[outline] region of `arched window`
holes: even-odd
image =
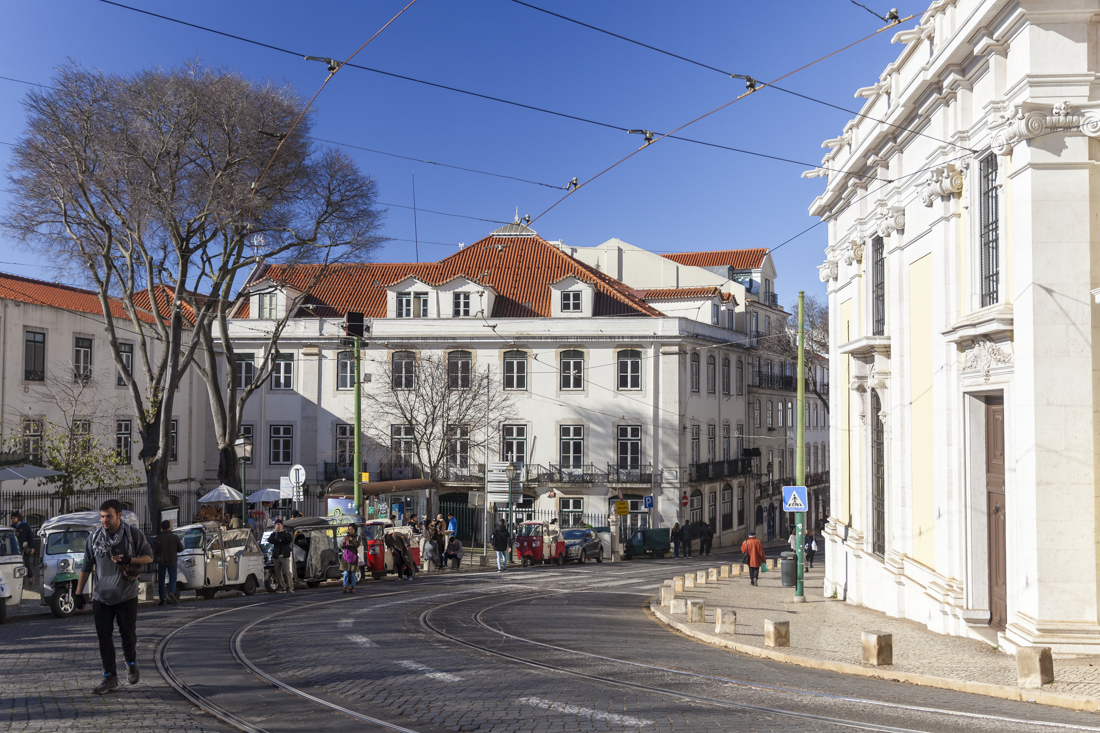
[[[728,357],[724,357],[722,364],[722,393],[729,396],[731,388],[731,384],[730,361]]]
[[[393,389],[413,389],[415,385],[415,354],[410,351],[398,351],[393,353],[392,358],[392,383]]]
[[[742,527],[745,523],[745,489],[743,485],[737,487],[737,527]]]
[[[767,402],[767,413],[766,417],[767,421],[767,428],[771,429],[774,428],[774,417],[773,402],[770,398]]]
[[[691,391],[696,393],[700,391],[700,358],[698,353],[693,353],[691,356],[690,369],[690,385]]]
[[[727,483],[723,486],[721,494],[721,527],[722,531],[733,529],[733,490],[731,485]]]
[[[736,367],[736,393],[739,395],[743,394],[744,386],[744,375],[743,360],[738,357]]]
[[[707,392],[710,394],[714,394],[716,390],[716,358],[712,355],[708,355],[707,360]]]
[[[787,424],[792,427],[794,427],[793,410],[793,402],[788,401],[787,406]]]
[[[471,352],[463,350],[449,352],[448,357],[448,384],[451,389],[469,389],[471,385],[472,357]]]
[[[527,352],[516,350],[504,351],[504,390],[526,390],[527,386],[526,380],[527,376]]]
[[[631,349],[618,352],[618,390],[641,390],[641,351]]]
[[[754,428],[761,428],[761,402],[758,398],[754,403]]]
[[[779,428],[784,428],[784,404],[781,399],[777,404],[777,408],[776,412],[777,422]]]
[[[584,353],[578,350],[568,350],[561,353],[560,362],[560,371],[561,375],[560,386],[561,390],[578,390],[583,389]]]

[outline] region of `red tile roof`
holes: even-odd
[[[332,265],[302,307],[318,317],[339,317],[348,312],[361,312],[372,318],[386,317],[387,287],[413,274],[430,285],[439,285],[459,275],[493,288],[497,293],[492,317],[549,317],[551,313],[551,283],[571,275],[594,286],[594,316],[662,316],[661,312],[646,303],[622,283],[570,257],[538,236],[498,236],[487,237],[438,262],[430,263],[373,263]],[[319,265],[272,265],[254,275],[252,283],[268,280],[303,289],[313,279]],[[249,317],[247,301],[233,316],[239,318]]]
[[[637,295],[647,301],[656,300],[684,299],[705,298],[720,296],[723,303],[736,302],[734,294],[723,292],[716,286],[707,286],[705,287],[670,288],[664,288],[634,291]]]
[[[727,250],[700,252],[690,252],[667,254],[663,256],[680,264],[701,267],[715,267],[719,266],[732,267],[736,269],[754,269],[762,266],[765,257],[770,251],[766,248],[754,248],[756,249]]]
[[[102,310],[98,296],[94,291],[4,273],[0,273],[0,298],[24,303],[54,307],[60,309],[102,316]],[[129,319],[121,303],[115,298],[110,301],[112,315],[116,318]],[[146,311],[138,310],[139,318],[147,322],[153,322],[152,316]]]

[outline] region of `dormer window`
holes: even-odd
[[[717,304],[712,304],[712,308],[711,321],[712,325],[720,325],[720,306]]]
[[[412,318],[412,295],[408,292],[397,293],[396,300],[396,307],[395,318]]]
[[[470,293],[466,292],[455,292],[453,295],[453,307],[452,316],[456,318],[461,317],[468,317],[470,314]]]
[[[414,317],[419,318],[428,318],[428,293],[413,293],[414,305]]]
[[[277,305],[277,293],[262,293],[258,295],[258,316],[260,319],[271,320],[277,319],[276,309]]]
[[[561,308],[562,312],[582,312],[582,293],[579,291],[564,291],[562,294]]]

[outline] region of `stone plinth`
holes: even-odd
[[[726,579],[731,577],[731,566],[727,565],[720,566],[720,578]]]
[[[709,568],[707,571],[707,582],[717,582],[718,578],[718,568]]]
[[[730,569],[732,576],[741,576],[743,573],[743,564],[733,564]]]
[[[1016,653],[1018,686],[1022,688],[1039,688],[1054,681],[1054,674],[1051,647],[1018,647]]]
[[[673,587],[665,585],[660,588],[660,604],[664,607],[670,607],[673,598],[675,598],[675,592]]]
[[[705,606],[704,601],[696,599],[687,600],[687,607],[688,621],[694,623],[701,623],[705,622]]]
[[[716,610],[716,619],[715,634],[732,634],[736,633],[736,612],[731,609],[725,608],[720,608]]]
[[[696,575],[693,573],[687,573],[683,579],[684,588],[687,589],[696,587]]]
[[[892,634],[883,632],[871,631],[866,631],[861,634],[862,650],[862,663],[867,665],[878,666],[892,665]]]
[[[682,615],[687,613],[687,598],[675,597],[670,601],[670,614],[678,614]]]
[[[764,625],[764,643],[766,647],[790,647],[789,621],[781,621],[765,620]]]
[[[673,579],[673,585],[674,591],[679,592],[683,592],[685,587],[685,580],[683,576],[678,576]]]

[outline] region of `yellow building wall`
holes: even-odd
[[[909,270],[909,360],[911,404],[910,409],[910,463],[912,495],[912,556],[915,561],[934,569],[935,559],[935,532],[933,428],[933,331],[931,314],[932,310],[931,255],[926,255],[911,264]]]
[[[840,472],[838,512],[836,518],[850,526],[852,522],[851,494],[853,487],[851,452],[852,442],[852,427],[851,391],[845,387],[851,383],[851,355],[842,355],[840,365],[841,373],[839,383],[842,397],[839,401],[840,411],[839,421],[840,431]],[[852,337],[852,299],[841,302],[839,323],[841,344],[850,341]]]

